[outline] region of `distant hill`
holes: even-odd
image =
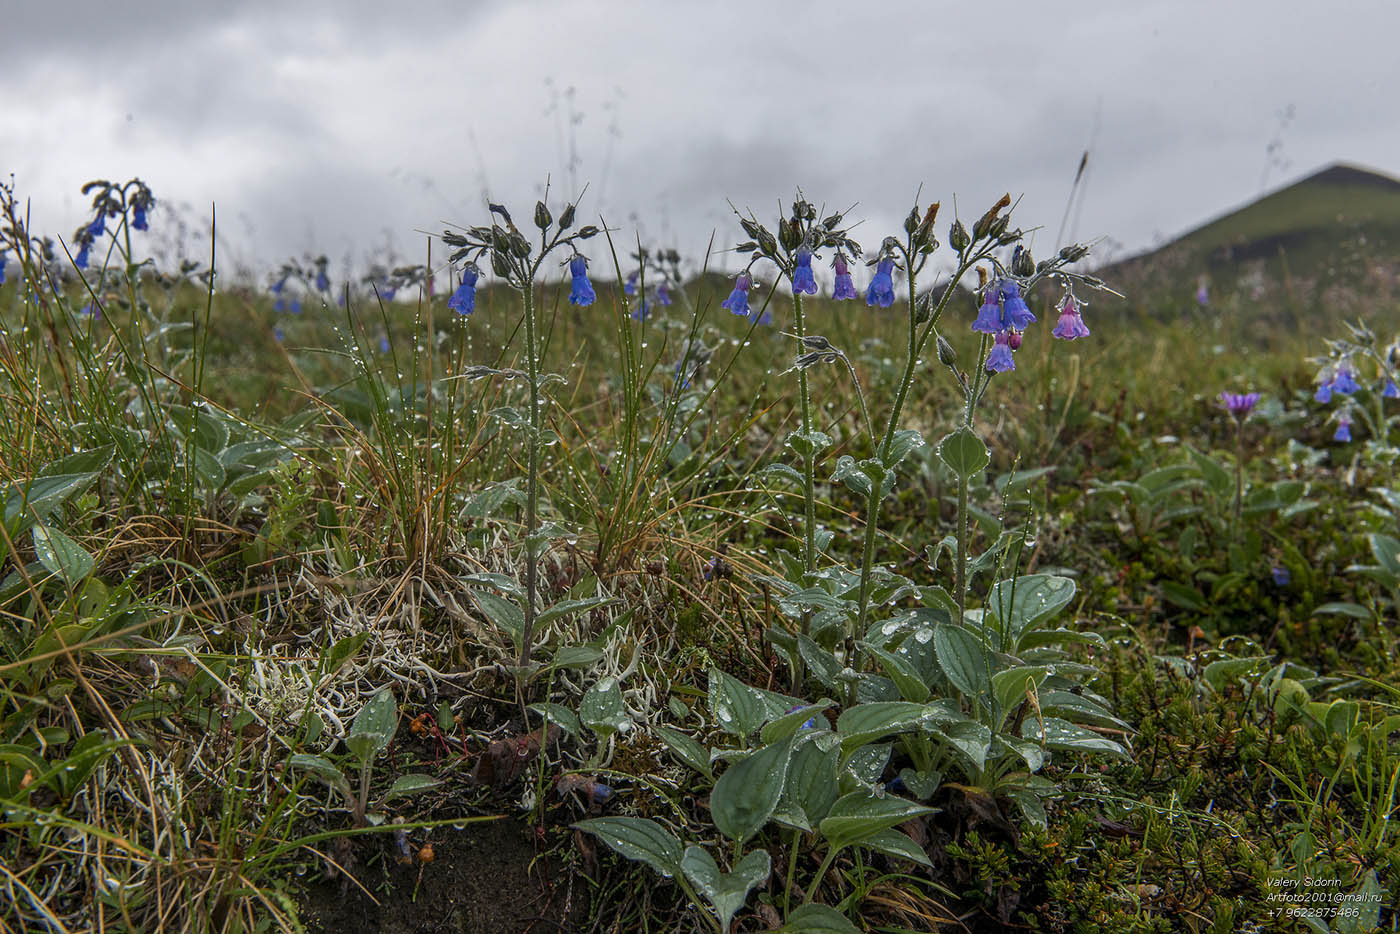
[[[1204,277],[1214,289],[1233,289],[1246,279],[1254,290],[1285,282],[1306,284],[1314,288],[1336,281],[1359,277],[1377,264],[1400,268],[1400,180],[1363,168],[1337,163],[1191,230],[1161,248],[1105,266],[1100,274],[1144,298],[1166,287],[1174,294],[1194,293],[1197,278]]]

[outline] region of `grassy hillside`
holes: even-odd
[[[1337,164],[1204,224],[1161,248],[1108,266],[1102,273],[1128,295],[1130,307],[1161,313],[1192,304],[1199,282],[1206,281],[1213,304],[1227,303],[1234,297],[1258,299],[1270,286],[1285,289],[1291,312],[1305,314],[1329,299],[1343,299],[1332,290],[1389,289],[1400,261],[1400,180],[1353,166]],[[1148,297],[1167,299],[1167,306],[1154,305]]]

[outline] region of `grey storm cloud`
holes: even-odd
[[[1400,166],[1400,69],[1386,44],[1400,26],[1400,5],[1377,0],[1315,5],[1194,0],[979,5],[890,1],[871,11],[823,0],[774,4],[532,0],[508,3],[245,2],[219,5],[156,0],[115,3],[12,4],[0,42],[7,67],[0,74],[0,167],[33,204],[37,227],[63,235],[84,219],[79,185],[93,177],[146,179],[169,214],[193,230],[218,206],[220,244],[238,262],[266,267],[289,255],[322,253],[355,267],[390,250],[399,259],[422,259],[427,234],[481,218],[485,196],[528,205],[549,181],[555,202],[586,188],[584,212],[604,215],[622,243],[666,241],[697,259],[714,232],[724,248],[738,232],[728,203],[769,216],[797,190],[836,209],[856,204],[857,237],[870,248],[898,225],[915,194],[975,216],[1005,191],[1020,199],[1016,220],[1054,239],[1081,153],[1091,151],[1089,174],[1071,224],[1078,237],[1106,236],[1119,249],[1139,249],[1332,161],[1347,160],[1394,173]]]

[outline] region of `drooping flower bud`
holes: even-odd
[[[537,202],[534,211],[534,224],[541,230],[547,229],[551,224],[553,219],[550,211],[544,202],[541,200]]]

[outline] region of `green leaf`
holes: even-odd
[[[1390,536],[1378,533],[1373,533],[1368,536],[1371,549],[1377,561],[1388,571],[1394,575],[1400,575],[1400,541]]]
[[[843,796],[833,804],[827,817],[820,822],[818,829],[832,847],[838,849],[864,841],[881,831],[895,826],[914,817],[935,813],[934,809],[891,795],[878,796],[862,790]]]
[[[760,830],[773,813],[783,792],[793,742],[791,738],[784,742],[764,747],[731,767],[716,782],[710,798],[711,813],[714,824],[727,837],[741,843]]]
[[[795,814],[801,820],[798,829],[808,832],[825,816],[839,795],[837,784],[839,751],[831,734],[827,733],[798,742],[790,758],[784,790],[775,819],[782,820],[781,813]]]
[[[746,738],[759,728],[767,718],[766,705],[758,692],[719,669],[712,669],[709,678],[709,707],[717,725],[726,732],[741,738]]]
[[[971,719],[964,719],[933,730],[933,734],[967,757],[968,761],[978,770],[984,769],[986,762],[986,758],[992,742],[992,734],[988,727]]]
[[[579,720],[603,740],[618,732],[624,731],[632,726],[632,722],[625,712],[619,683],[615,677],[605,677],[594,684],[585,694],[580,703]]]
[[[1165,598],[1172,603],[1183,608],[1197,612],[1202,612],[1206,611],[1206,606],[1199,592],[1195,588],[1184,585],[1175,581],[1166,580],[1159,583]]]
[[[322,656],[320,667],[320,677],[329,677],[335,674],[357,653],[367,640],[369,636],[369,632],[363,632],[338,640],[330,646]]]
[[[1049,673],[1048,666],[1018,666],[996,673],[992,679],[992,686],[998,709],[1004,717],[1029,694],[1035,694]]]
[[[555,604],[539,614],[536,620],[536,625],[541,627],[558,619],[587,611],[619,602],[618,598],[610,597],[594,597],[586,599],[565,600]]]
[[[1330,602],[1321,605],[1313,610],[1313,615],[1341,615],[1356,619],[1367,620],[1372,619],[1372,612],[1365,607],[1355,603],[1347,602]]]
[[[340,792],[347,801],[353,798],[353,792],[348,781],[340,769],[321,756],[302,753],[297,753],[288,758],[288,767],[309,772]]]
[[[728,932],[734,914],[742,907],[752,889],[767,880],[771,870],[770,855],[765,849],[757,849],[745,855],[728,875],[721,872],[709,852],[702,847],[693,845],[686,848],[681,864],[685,875],[711,904],[720,920],[722,929]]]
[[[713,778],[713,773],[708,751],[704,746],[691,737],[677,730],[664,726],[660,726],[655,729],[659,737],[678,758],[708,778]]]
[[[795,452],[804,457],[809,457],[831,446],[833,442],[831,436],[821,431],[814,430],[810,432],[794,431],[787,436],[786,442]]]
[[[968,698],[989,699],[991,683],[988,672],[990,665],[987,649],[981,639],[966,629],[950,623],[939,623],[934,630],[934,646],[939,666],[952,684]]]
[[[561,646],[550,659],[549,668],[588,668],[600,660],[604,653],[599,649],[590,645]]]
[[[906,860],[932,868],[932,863],[925,851],[921,848],[907,835],[895,829],[886,829],[877,832],[861,842],[859,845],[893,857]]]
[[[27,482],[17,482],[0,487],[0,501],[4,502],[3,520],[12,540],[30,528],[36,521],[45,519],[55,509],[70,498],[90,486],[110,461],[115,448],[109,446],[75,454],[50,463],[41,468],[38,476]]]
[[[1075,596],[1076,586],[1072,579],[1051,574],[1033,574],[999,582],[992,589],[986,602],[986,610],[1000,623],[1000,630],[1007,638],[1004,644],[1015,650],[1024,635],[1034,631],[1065,608]]]
[[[985,445],[973,431],[967,428],[962,428],[943,438],[938,447],[938,454],[945,464],[964,480],[985,469],[990,461],[990,455]]]
[[[883,465],[889,469],[895,468],[912,451],[925,445],[925,441],[920,432],[915,429],[900,429],[892,437],[889,449],[882,459]]]
[[[1057,717],[1047,717],[1042,720],[1028,719],[1022,726],[1022,738],[1041,743],[1051,749],[1082,752],[1100,752],[1126,759],[1128,755],[1120,744]]]
[[[550,702],[531,704],[529,710],[539,715],[549,723],[557,724],[566,734],[578,740],[581,735],[581,725],[577,716],[572,710],[562,705]]]
[[[935,794],[942,781],[942,773],[936,770],[930,771],[921,771],[910,768],[902,768],[899,773],[899,778],[914,797],[921,800],[927,800]]]
[[[891,742],[861,746],[848,753],[841,772],[841,787],[847,790],[852,790],[857,786],[871,787],[879,782],[889,762],[893,747]]]
[[[900,693],[906,700],[918,703],[926,702],[931,696],[930,687],[926,684],[912,663],[903,656],[890,652],[869,643],[860,643],[866,651],[878,660],[886,673],[899,689]]]
[[[837,721],[837,732],[841,737],[843,749],[847,754],[871,741],[890,734],[913,732],[930,717],[930,708],[927,704],[905,701],[890,701],[858,704],[843,711]]]
[[[651,819],[631,817],[600,817],[581,821],[571,826],[596,836],[614,850],[626,858],[645,863],[663,876],[669,878],[681,874],[683,857],[682,843],[676,836]]]
[[[1193,448],[1188,446],[1187,450],[1204,479],[1218,498],[1227,498],[1233,495],[1234,487],[1234,478],[1231,472],[1214,459]]]
[[[353,754],[363,762],[369,761],[386,747],[392,739],[397,726],[398,710],[392,693],[387,687],[377,692],[356,715],[345,742]]]
[[[385,802],[396,798],[424,792],[440,786],[442,782],[427,775],[418,773],[410,773],[397,778],[386,793],[384,798]]]
[[[779,930],[778,934],[860,934],[859,930],[841,913],[830,907],[813,902],[804,904],[795,909],[788,915],[786,924]]]
[[[94,557],[63,532],[40,523],[33,526],[33,538],[36,556],[44,567],[61,578],[71,587],[75,587],[90,575],[95,565]]]
[[[797,640],[799,654],[813,676],[828,689],[836,691],[839,687],[837,678],[843,667],[832,653],[824,649],[808,636],[799,634]]]
[[[494,624],[505,632],[513,641],[518,650],[521,646],[524,628],[524,613],[522,608],[514,601],[486,591],[470,591],[471,595],[479,610]]]
[[[772,720],[764,725],[760,733],[761,743],[768,744],[779,742],[805,728],[805,724],[811,719],[817,721],[810,729],[822,730],[828,728],[828,722],[822,714],[827,709],[834,705],[833,701],[825,699],[815,704],[805,705]]]

